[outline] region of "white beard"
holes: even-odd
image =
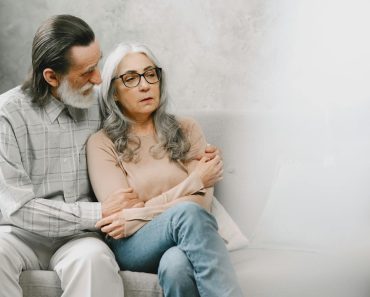
[[[85,84],[81,89],[77,90],[73,89],[66,78],[63,78],[56,92],[61,101],[65,104],[77,108],[82,109],[86,109],[92,106],[92,105],[96,99],[96,95],[92,89],[87,95],[82,94],[91,88],[91,89],[95,86],[90,83]]]

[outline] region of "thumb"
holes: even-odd
[[[117,194],[122,193],[128,193],[133,192],[133,190],[130,186],[129,188],[122,188],[118,189],[115,193]]]
[[[121,191],[125,193],[129,193],[133,192],[133,188],[129,187],[130,188],[125,188]]]

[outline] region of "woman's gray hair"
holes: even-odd
[[[130,44],[120,43],[110,54],[106,60],[102,72],[102,83],[99,90],[99,101],[103,117],[102,127],[106,134],[112,141],[120,157],[120,161],[130,162],[131,161],[137,161],[137,152],[140,147],[140,139],[131,133],[132,120],[127,117],[121,110],[115,101],[113,97],[115,90],[112,79],[119,75],[117,68],[122,59],[129,53],[143,53],[154,63],[157,68],[161,65],[147,46],[140,44]],[[158,108],[153,114],[153,121],[159,142],[157,146],[152,147],[151,153],[156,157],[161,158],[166,151],[171,160],[185,160],[187,152],[190,150],[190,143],[175,116],[167,113],[168,96],[167,92],[165,71],[162,70],[162,75],[160,83],[160,102]]]

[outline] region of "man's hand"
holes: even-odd
[[[104,218],[120,211],[126,208],[140,207],[144,207],[144,202],[138,198],[138,195],[134,192],[132,188],[125,189],[120,189],[112,193],[101,203],[102,209],[102,218]]]
[[[216,156],[220,156],[220,157],[222,160],[220,151],[217,147],[210,144],[207,144],[204,154],[196,157],[197,160],[201,160],[203,156],[204,157],[205,157],[209,160],[211,160],[215,158]]]

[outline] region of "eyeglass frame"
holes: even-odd
[[[141,77],[143,77],[148,84],[155,84],[162,80],[162,68],[158,67],[154,67],[147,70],[142,73],[134,72],[130,74],[136,74],[139,75],[139,80],[137,84],[138,85],[132,86],[130,87],[126,85],[123,79],[124,76],[129,74],[131,72],[127,72],[118,76],[112,78],[111,81],[111,82],[115,80],[120,78],[125,87],[129,88],[133,88],[137,87],[140,83],[141,81]],[[146,73],[151,70],[155,70],[156,73],[159,80],[153,83],[150,82],[146,79],[145,74]]]

